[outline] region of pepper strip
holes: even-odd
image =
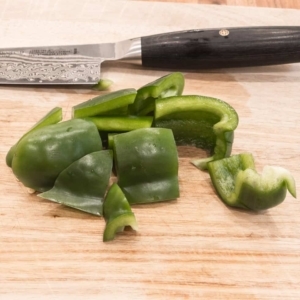
[[[179,96],[156,100],[154,121],[155,127],[168,128],[172,129],[177,145],[192,145],[209,151],[213,155],[204,159],[198,159],[191,162],[199,169],[206,169],[209,161],[223,158],[229,156],[231,152],[234,135],[234,131],[238,124],[238,116],[236,112],[230,105],[225,102],[215,98],[200,96]]]
[[[18,142],[27,135],[32,132],[48,125],[52,125],[57,123],[61,121],[62,119],[62,108],[58,107],[56,107],[51,110],[43,117],[32,127],[31,126],[30,130],[25,133],[16,144],[12,146],[6,156],[6,162],[7,166],[12,167],[12,162],[15,152]]]
[[[131,226],[132,229],[137,230],[138,228],[135,216],[131,209],[131,208],[124,194],[118,184],[114,183],[110,188],[107,193],[104,203],[103,208],[104,217],[106,221],[106,226],[103,235],[103,240],[104,242],[113,240],[115,238],[115,234],[124,230],[125,226]]]
[[[83,211],[100,216],[103,216],[103,202],[105,193],[108,187],[110,177],[112,169],[112,151],[108,150],[101,150],[103,151],[98,151],[88,154],[74,162],[60,173],[55,182],[54,187],[50,190],[38,195],[39,197],[59,203]]]
[[[133,103],[136,96],[137,91],[134,89],[125,89],[99,96],[98,96],[75,106],[72,109],[72,118],[82,118],[95,116],[100,115],[114,115],[127,114],[129,104]]]
[[[154,111],[154,105],[155,99],[181,95],[183,91],[184,87],[184,78],[183,74],[178,72],[173,73],[169,74],[158,79],[138,89],[137,94],[135,100],[133,104],[129,106],[130,113],[136,115],[146,115]]]
[[[222,201],[226,204],[230,206],[258,211],[261,210],[265,210],[276,206],[283,202],[286,196],[287,189],[295,199],[296,197],[296,191],[295,182],[290,172],[285,169],[280,167],[266,166],[263,170],[260,176],[256,171],[253,156],[248,153],[245,153],[214,161],[208,163],[208,170],[214,186]]]
[[[178,157],[177,150],[173,135],[171,130],[162,128],[145,128],[119,134],[114,136],[113,147],[116,170],[118,178],[118,183],[124,193],[130,204],[137,203],[145,203],[156,202],[175,199],[179,196],[178,171]]]
[[[138,117],[134,116],[103,116],[99,117],[94,117],[84,118],[94,123],[98,129],[99,131],[112,132],[124,132],[133,130],[141,128],[147,128],[151,127],[153,121],[153,117],[147,116]]]

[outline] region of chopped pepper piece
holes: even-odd
[[[135,216],[131,209],[131,208],[124,194],[118,184],[114,183],[110,188],[107,193],[104,203],[103,208],[104,217],[106,221],[106,226],[103,235],[103,242],[109,241],[114,239],[116,233],[124,230],[125,226],[129,226],[136,231],[138,228]]]
[[[227,103],[215,98],[200,96],[180,96],[176,97],[171,97],[164,99],[156,99],[154,123],[156,127],[167,128],[172,129],[177,145],[192,145],[207,150],[211,156],[204,159],[198,159],[191,162],[199,169],[207,169],[207,162],[229,156],[231,152],[234,135],[234,131],[238,124],[238,116],[235,110]]]
[[[43,117],[27,132],[22,136],[18,142],[28,134],[40,128],[44,127],[48,125],[56,124],[62,120],[62,108],[58,107],[56,107],[51,110]],[[14,156],[17,144],[16,142],[16,144],[12,146],[6,156],[6,162],[7,166],[11,167],[12,165],[13,156]]]
[[[74,119],[60,123],[46,126],[29,133],[22,138],[17,145],[12,163],[12,170],[15,175],[24,185],[37,191],[43,192],[52,188],[56,179],[61,171],[68,167],[71,163],[92,152],[102,150],[102,143],[97,128],[92,122],[79,119]]]
[[[98,151],[86,155],[74,162],[59,174],[52,189],[38,195],[39,197],[63,204],[89,213],[101,216],[103,215],[103,204],[104,196],[108,187],[112,169],[112,151],[108,150],[104,150]]]
[[[94,117],[84,118],[87,120],[91,121],[95,124],[99,131],[104,132],[102,131],[109,132],[124,132],[133,130],[141,128],[147,128],[151,127],[153,121],[153,117],[149,116],[143,116],[139,117],[135,116],[100,116],[98,117]]]
[[[84,102],[77,105],[72,108],[72,112],[73,118],[82,118],[95,116],[100,115],[114,115],[127,114],[129,104],[133,103],[136,96],[137,91],[134,89],[124,89],[118,91],[109,93],[104,95],[101,95]]]
[[[130,112],[135,115],[146,115],[154,111],[154,107],[155,99],[181,95],[183,91],[184,87],[184,78],[183,74],[178,72],[173,73],[169,74],[158,79],[140,88],[137,92],[135,100],[133,104],[129,106]]]
[[[162,128],[145,128],[119,134],[114,136],[113,146],[116,169],[118,179],[118,183],[130,203],[145,203],[156,202],[174,199],[179,197],[178,170],[178,157],[177,150],[173,135],[171,130]]]
[[[95,89],[93,90],[104,91],[110,88],[110,87],[113,83],[113,81],[109,79],[102,79],[98,81],[97,84],[96,84],[91,88]]]
[[[219,160],[213,161],[208,163],[208,170],[214,186],[222,201],[226,204],[230,206],[258,211],[268,209],[278,205],[284,201],[287,190],[291,193],[293,197],[296,197],[296,189],[294,180],[290,172],[285,169],[280,167],[266,166],[263,170],[261,175],[256,172],[253,156],[248,153],[244,153]]]

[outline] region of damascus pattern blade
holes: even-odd
[[[49,47],[4,49],[0,49],[0,83],[5,84],[66,84],[92,84],[100,81],[100,65],[102,61],[99,55],[99,45],[86,45],[84,46]],[[88,49],[90,52],[83,51]]]
[[[100,67],[102,62],[106,60],[127,59],[133,59],[140,58],[141,52],[141,42],[140,38],[137,38],[114,43],[59,46],[39,47],[7,48],[0,48],[0,84],[92,84],[97,83],[100,79]]]
[[[77,63],[60,62],[39,62],[41,63],[23,61],[21,59],[5,61],[3,62],[0,58],[0,83],[5,84],[11,84],[15,83],[24,84],[33,83],[56,84],[64,83],[85,84],[83,83],[90,84],[95,83],[100,80],[100,63],[81,62]]]

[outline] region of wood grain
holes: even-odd
[[[0,170],[1,174],[0,195],[0,299],[164,299],[224,299],[253,300],[300,299],[300,203],[289,195],[280,206],[262,213],[253,213],[227,208],[216,195],[207,173],[199,171],[190,164],[191,158],[206,156],[202,151],[191,148],[179,148],[180,166],[179,174],[181,197],[172,202],[132,207],[140,227],[138,232],[126,231],[109,243],[102,243],[104,220],[39,198],[35,195],[29,195],[5,164],[5,156],[10,146],[43,115],[55,106],[63,107],[65,120],[70,118],[71,107],[100,93],[77,87],[29,87],[0,86]],[[30,45],[110,42],[143,35],[194,28],[209,28],[221,26],[280,25],[299,25],[299,12],[295,10],[248,8],[189,4],[83,0],[74,2],[70,0],[50,1],[33,1],[25,7],[22,0],[8,1],[0,0],[0,47]],[[237,110],[240,120],[235,136],[233,154],[247,151],[253,153],[259,171],[265,165],[278,165],[289,169],[295,178],[299,194],[300,170],[300,129],[298,125],[300,118],[300,64],[268,67],[191,72],[183,71],[186,79],[185,94],[200,94],[216,97],[228,102]],[[144,69],[137,64],[127,62],[103,63],[103,77],[114,80],[113,90],[132,87],[137,88],[169,72],[165,70]]]
[[[277,8],[287,8],[300,9],[300,2],[297,0],[157,0],[155,1],[164,2],[185,3],[191,3],[217,5],[223,5],[244,6],[264,7]],[[150,2],[154,0],[141,0],[144,1],[148,1]]]

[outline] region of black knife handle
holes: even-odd
[[[257,66],[300,62],[300,26],[279,26],[277,27],[252,27],[226,28],[202,30],[195,30],[167,33],[143,37],[141,38],[142,58],[142,64],[148,67],[198,69]]]

